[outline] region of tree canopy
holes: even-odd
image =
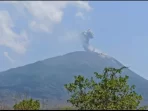
[[[136,93],[134,89],[135,89],[135,85],[130,86],[127,82],[129,77],[126,74],[125,76],[121,75],[122,70],[128,67],[123,67],[119,69],[113,68],[105,68],[102,75],[96,72],[94,73],[96,78],[96,81],[92,76],[91,79],[88,79],[83,76],[79,75],[74,77],[75,79],[73,83],[65,84],[65,87],[70,94],[70,99],[67,101],[69,102],[75,107],[80,110],[129,110],[142,109],[146,109],[146,107],[139,107],[140,103],[141,99],[142,101],[142,96]]]

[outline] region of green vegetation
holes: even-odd
[[[30,99],[28,100],[24,100],[20,102],[17,104],[16,104],[13,106],[14,110],[39,110],[40,108],[40,102],[37,100]]]
[[[123,67],[119,69],[111,68],[105,68],[103,74],[100,74],[96,72],[94,73],[95,77],[96,78],[90,77],[92,78],[88,79],[83,76],[79,75],[74,77],[75,78],[74,82],[67,84],[65,84],[65,87],[70,95],[70,97],[67,101],[72,104],[72,108],[71,106],[67,106],[55,107],[56,109],[61,110],[72,110],[76,109],[81,110],[138,110],[136,109],[144,110],[148,108],[146,106],[142,107],[140,107],[140,103],[143,97],[135,92],[135,85],[129,86],[127,82],[129,77],[125,75],[126,76],[121,75],[122,70],[127,67]],[[42,109],[41,107],[45,108],[46,105],[47,109],[50,109],[50,107],[45,100],[43,101],[42,105],[39,104],[41,103],[37,100],[31,99],[27,99],[27,95],[26,98],[14,105],[13,108],[15,110],[37,110]],[[9,107],[5,105],[0,102],[0,109],[8,109]]]
[[[140,103],[141,99],[142,101],[142,96],[137,94],[134,90],[135,88],[135,86],[130,86],[127,84],[128,76],[121,76],[121,73],[124,68],[126,68],[127,67],[123,67],[119,69],[111,68],[105,68],[103,74],[99,74],[96,72],[94,73],[96,78],[96,79],[100,80],[98,82],[92,78],[90,79],[86,79],[82,76],[81,75],[73,77],[75,78],[75,81],[72,83],[66,84],[65,87],[67,90],[71,95],[70,99],[67,101],[69,102],[75,107],[80,110],[129,110],[146,109],[146,107],[139,107]]]
[[[73,110],[75,109],[69,106],[64,107],[60,108],[62,110]]]

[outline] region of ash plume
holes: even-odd
[[[90,39],[93,39],[94,38],[94,34],[92,33],[90,29],[88,29],[88,30],[81,33],[82,45],[85,51],[91,52],[95,52],[102,55],[107,55],[103,53],[99,50],[95,48],[89,44]]]
[[[89,28],[87,31],[82,32],[81,36],[82,34],[82,44],[85,51],[92,52],[96,52],[100,53],[102,52],[97,49],[93,47],[89,44],[90,39],[93,39],[94,37],[94,35],[90,30]]]

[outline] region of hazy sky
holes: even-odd
[[[140,2],[136,1],[130,2],[114,2],[103,2],[99,1],[83,2],[74,1],[68,2],[69,1],[55,2],[48,1],[40,2],[35,1],[25,2],[9,2],[2,2],[1,0],[0,5],[0,71],[2,71],[14,67],[20,66],[40,60],[55,56],[60,55],[79,50],[83,50],[79,39],[77,35],[81,32],[90,28],[93,32],[95,37],[91,40],[90,44],[106,53],[111,56],[115,58],[138,74],[148,79],[147,69],[148,65],[148,50],[147,52],[148,43],[148,2]]]

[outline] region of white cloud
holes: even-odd
[[[8,53],[9,52],[4,52],[4,56],[12,63],[16,62],[15,61],[15,60],[10,57]]]
[[[50,27],[47,27],[47,24],[39,23],[35,22],[37,21],[32,21],[29,25],[30,28],[34,31],[41,31],[39,30],[46,32],[51,32],[51,31]]]
[[[68,5],[72,5],[80,9],[87,10],[85,11],[90,11],[92,9],[89,5],[88,2],[84,1],[28,1],[22,2],[24,1],[18,2],[20,1],[17,1],[13,2],[6,2],[9,3],[13,3],[17,8],[21,7],[21,10],[23,10],[22,7],[26,10],[32,15],[33,19],[34,20],[30,21],[29,26],[33,31],[37,31],[52,32],[54,25],[59,24],[62,20],[64,12],[64,10],[62,10],[68,6]]]
[[[18,18],[20,15],[20,14],[24,15],[25,19],[27,19],[28,23],[28,27],[29,27],[34,31],[40,32],[38,31],[47,32],[52,32],[53,29],[56,24],[58,24],[62,21],[65,8],[70,5],[76,7],[81,10],[85,11],[89,11],[92,9],[86,1],[7,1],[5,2],[1,2],[1,4],[10,4],[16,8],[16,12],[13,13],[17,13],[19,14]],[[12,20],[10,14],[9,16],[9,11],[6,10],[2,11],[1,9],[0,14],[0,46],[4,46],[10,48],[14,51],[19,54],[23,54],[26,52],[29,40],[27,35],[25,31],[23,31],[19,34],[12,30],[14,29],[15,25]],[[16,16],[17,16],[17,14],[13,14]],[[29,12],[29,16],[28,14]],[[31,14],[31,18],[30,16]]]
[[[75,5],[80,8],[83,9],[85,9],[87,11],[91,11],[92,9],[89,4],[89,3],[85,1],[86,2],[82,1],[75,1]]]
[[[0,45],[11,48],[11,49],[20,54],[21,54],[25,53],[28,41],[28,39],[25,32],[23,32],[20,34],[15,33],[12,29],[14,26],[13,21],[12,21],[10,16],[8,12],[6,11],[0,11]]]
[[[75,16],[78,17],[79,17],[84,20],[85,18],[84,19],[84,14],[81,12],[77,12]]]

